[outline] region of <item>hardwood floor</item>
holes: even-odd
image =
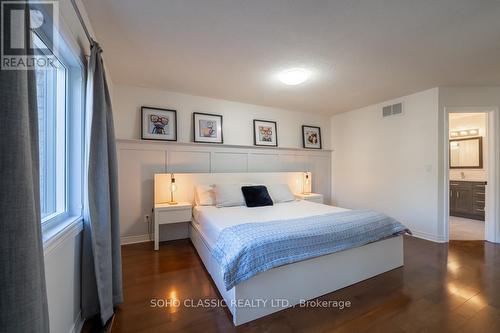
[[[189,308],[182,305],[185,299],[220,299],[216,289],[190,241],[184,240],[162,243],[158,252],[152,251],[152,243],[129,245],[122,248],[125,303],[118,307],[111,332],[339,332],[500,332],[500,246],[480,241],[451,241],[448,245],[434,243],[410,237],[405,237],[405,266],[321,297],[321,300],[349,300],[352,306],[343,310],[332,308],[291,308],[237,327],[232,326],[230,312],[224,308]],[[152,299],[174,299],[180,301],[181,306],[151,307]]]

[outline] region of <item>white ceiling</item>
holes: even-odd
[[[468,119],[486,119],[486,113],[481,112],[478,112],[474,113],[449,113],[449,121],[467,118]]]
[[[437,86],[456,85],[500,85],[500,1],[495,0],[222,0],[82,0],[103,50],[114,83],[135,85],[296,110],[331,114],[356,108]],[[285,86],[276,79],[275,73],[290,67],[305,67],[313,72],[312,78],[304,84],[297,86]]]

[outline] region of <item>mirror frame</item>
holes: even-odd
[[[483,146],[482,137],[471,137],[473,138],[469,138],[455,139],[449,140],[449,169],[482,169],[483,167]],[[467,141],[470,140],[478,140],[479,148],[479,166],[451,166],[451,144],[452,142],[461,141]]]

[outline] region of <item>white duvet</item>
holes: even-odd
[[[263,223],[271,221],[293,219],[345,211],[348,209],[311,202],[302,200],[294,201],[276,204],[272,206],[249,208],[245,206],[228,207],[218,208],[214,206],[195,206],[193,211],[194,223],[211,249],[214,245],[221,231],[225,228],[236,225],[246,223]]]

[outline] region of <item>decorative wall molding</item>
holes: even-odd
[[[119,181],[120,186],[119,191],[121,231],[122,241],[135,240],[147,235],[147,223],[145,223],[145,215],[152,216],[153,198],[153,178],[155,173],[171,172],[176,173],[193,172],[207,173],[216,172],[271,172],[294,171],[312,171],[313,191],[323,194],[326,203],[330,202],[331,192],[331,150],[314,150],[291,148],[279,148],[210,144],[150,141],[142,140],[117,140]],[[164,226],[160,234],[160,240],[173,239],[170,237],[179,237],[180,231],[171,226]]]
[[[216,147],[227,148],[250,149],[261,150],[265,150],[270,151],[277,150],[284,151],[282,150],[294,151],[315,152],[319,153],[326,152],[330,152],[333,150],[325,149],[320,149],[322,150],[314,149],[297,148],[289,147],[277,147],[255,146],[240,145],[222,144],[201,143],[187,142],[180,142],[152,140],[124,139],[116,139],[116,143],[119,145],[137,145],[142,146],[146,145],[151,146],[162,146],[177,147],[175,146],[184,147],[200,147],[201,151],[205,147],[211,148]]]

